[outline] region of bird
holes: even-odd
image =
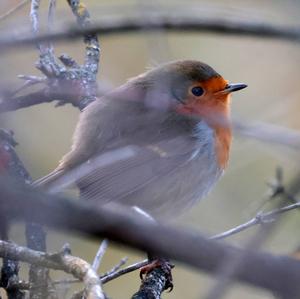
[[[117,204],[124,208],[135,207],[156,218],[173,218],[192,206],[208,194],[223,174],[228,164],[232,137],[230,122],[230,94],[248,86],[242,83],[231,84],[207,64],[196,60],[180,60],[166,63],[149,70],[135,77],[88,105],[81,113],[75,130],[71,149],[61,160],[55,170],[48,175],[36,181],[35,185],[50,190],[63,178],[78,168],[75,184],[79,189],[81,198],[92,201],[97,205],[107,206]],[[95,166],[89,171],[79,172],[82,166]],[[96,164],[97,157],[103,157],[100,164]],[[110,153],[114,153],[117,159],[111,159]]]

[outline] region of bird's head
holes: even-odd
[[[179,114],[199,116],[209,122],[213,119],[227,117],[229,113],[230,99],[230,94],[248,86],[242,83],[232,84],[228,83],[223,77],[207,64],[198,61],[190,60],[184,60],[168,63],[153,69],[135,78],[132,82],[143,87],[146,91],[145,101],[146,105],[156,108],[163,109],[173,109]]]

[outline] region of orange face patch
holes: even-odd
[[[226,87],[229,82],[221,77],[214,77],[205,81],[197,82],[191,85],[188,91],[188,93],[183,105],[180,108],[181,112],[187,114],[195,114],[208,119],[211,114],[216,115],[216,114],[227,115],[229,112],[230,95],[222,92]],[[201,87],[204,92],[199,96],[193,94],[193,89],[196,87]]]
[[[212,94],[217,92],[220,91],[224,90],[226,86],[228,83],[228,81],[221,77],[214,77],[210,79],[199,83],[208,93],[212,93]]]
[[[188,106],[192,104],[200,107],[204,105],[212,106],[219,105],[223,106],[229,104],[229,100],[230,98],[229,94],[223,93],[228,83],[229,82],[221,77],[214,77],[206,81],[196,82],[189,87],[187,98],[185,102]],[[195,87],[200,87],[205,91],[201,96],[197,96],[192,92]]]

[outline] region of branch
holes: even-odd
[[[86,45],[86,51],[85,62],[83,67],[90,73],[90,76],[93,75],[93,81],[95,81],[98,70],[99,63],[100,57],[100,47],[98,39],[96,34],[84,34],[84,42]],[[76,1],[67,0],[67,1],[71,8],[74,15],[76,16],[78,25],[83,29],[91,25],[90,15],[85,6],[81,0],[74,0]]]
[[[1,281],[0,286],[6,290],[8,299],[24,299],[25,297],[25,293],[23,292],[18,288],[12,287],[13,286],[17,283],[19,282],[19,275],[18,277],[19,269],[19,262],[17,261],[13,261],[8,258],[4,258],[3,261],[1,272]]]
[[[56,106],[60,106],[68,103],[76,107],[78,106],[78,102],[83,95],[77,87],[76,89],[76,85],[70,82],[66,82],[61,81],[58,87],[57,82],[55,87],[53,80],[48,80],[44,82],[48,87],[25,95],[17,96],[12,96],[2,95],[0,90],[0,113],[8,112],[30,107],[36,105],[44,103],[48,103],[58,101],[58,105],[57,103]],[[96,96],[100,97],[106,93],[111,90],[111,87],[102,83],[96,90]],[[52,88],[49,87],[52,86]]]
[[[196,232],[172,228],[168,226],[154,223],[126,215],[119,212],[97,207],[91,203],[85,202],[80,202],[64,197],[42,194],[27,187],[13,185],[5,180],[0,180],[0,211],[13,219],[25,220],[29,219],[54,228],[76,232],[95,237],[108,238],[114,241],[145,251],[152,252],[159,255],[183,262],[195,268],[214,273],[227,257],[241,254],[241,249],[204,238]],[[247,259],[243,261],[243,265],[236,275],[235,279],[282,294],[288,295],[290,299],[299,297],[300,291],[300,262],[285,256],[274,256],[269,254],[247,251]],[[8,203],[7,198],[11,198]]]
[[[149,263],[148,259],[140,262],[135,263],[125,268],[119,270],[114,267],[112,270],[100,276],[101,280],[102,283],[104,284],[121,276],[126,274],[137,270],[145,266]],[[119,266],[118,264],[117,266]],[[120,263],[121,265],[121,262]]]
[[[269,212],[261,213],[259,213],[254,217],[248,221],[242,224],[231,229],[216,235],[213,236],[209,239],[216,240],[223,239],[238,233],[258,224],[263,224],[273,222],[275,217],[279,215],[295,209],[299,209],[300,207],[300,202],[297,202],[297,203],[289,205],[286,206],[281,208],[275,209]]]
[[[12,176],[14,179],[27,184],[31,184],[32,182],[31,178],[17,154],[14,147],[18,144],[16,142],[13,138],[13,135],[3,130],[2,129],[0,139],[0,151],[2,151],[2,157],[5,152],[7,159],[7,164],[3,172]],[[25,230],[26,236],[26,240],[28,247],[32,249],[46,251],[46,234],[42,227],[38,224],[33,223],[30,219],[26,224],[26,228]],[[35,284],[44,286],[49,280],[49,274],[47,269],[43,268],[34,267],[30,267],[29,274],[29,278],[30,282]],[[46,298],[48,294],[47,292],[47,288],[43,287],[41,288],[37,288],[30,292],[30,298],[35,299],[43,297]],[[26,197],[22,199],[26,202]],[[18,269],[18,265],[14,268]]]
[[[150,272],[142,282],[139,291],[132,296],[132,299],[160,299],[161,297],[162,292],[165,290],[165,286],[167,282],[167,279],[166,274],[162,268],[155,268],[154,270]]]
[[[21,1],[14,7],[9,10],[5,13],[0,16],[0,22],[6,19],[16,12],[24,6],[30,1],[28,0],[23,0]]]
[[[268,199],[269,200],[273,199],[278,196],[282,196],[290,202],[294,203],[293,204],[278,208],[272,210],[268,212],[259,211],[255,217],[244,223],[222,233],[212,236],[210,239],[216,240],[223,239],[238,233],[258,224],[267,224],[273,222],[277,219],[276,217],[282,214],[292,210],[300,208],[300,202],[298,202],[295,196],[290,193],[286,191],[286,187],[283,184],[283,174],[281,168],[277,168],[276,172],[275,181],[267,184],[272,189]],[[299,183],[300,176],[296,176],[290,187],[292,187]]]
[[[119,277],[137,270],[144,266],[146,266],[149,262],[148,260],[144,260],[140,262],[135,263],[124,268],[119,270],[120,267],[126,263],[127,259],[128,258],[122,258],[120,262],[109,271],[101,275],[100,276],[101,283],[104,284]],[[77,283],[80,281],[77,279],[62,279],[64,280],[59,280],[53,281],[53,284],[68,284]]]
[[[98,250],[93,262],[92,266],[93,270],[97,273],[98,270],[101,263],[103,257],[107,249],[108,245],[108,240],[104,239],[101,243]]]
[[[287,128],[282,126],[271,124],[264,122],[260,122],[256,121],[247,123],[238,119],[232,119],[232,126],[235,133],[248,138],[253,138],[265,142],[273,144],[283,145],[298,151],[300,148],[300,135],[299,131]]]
[[[16,179],[20,180],[23,182],[29,181],[29,176],[20,160],[19,160],[14,148],[17,144],[13,137],[13,133],[2,129],[0,129],[0,174],[3,175],[8,173]],[[25,298],[25,293],[16,288],[12,288],[10,287],[19,281],[18,275],[19,271],[19,261],[13,261],[7,258],[3,258],[1,273],[0,287],[4,288],[7,293],[8,299],[21,299]],[[0,223],[1,229],[0,238],[7,241],[9,240],[8,228],[6,215],[0,215]]]
[[[84,35],[93,35],[100,34],[101,36],[115,34],[128,34],[129,32],[158,31],[165,30],[181,32],[206,32],[266,38],[275,38],[290,41],[300,42],[300,28],[283,26],[261,22],[254,21],[228,20],[211,17],[208,18],[206,14],[198,13],[196,17],[193,12],[178,15],[181,12],[176,12],[176,15],[157,13],[156,15],[152,14],[134,17],[120,16],[112,17],[100,20],[94,25],[90,25],[84,28],[72,27],[66,29],[54,31],[50,33],[34,35],[28,34],[24,34],[14,37],[8,36],[0,38],[0,50],[3,51],[13,48],[17,49],[37,43],[49,41],[64,41],[76,39]]]
[[[77,257],[71,256],[69,248],[66,245],[61,252],[54,254],[48,254],[43,252],[32,250],[26,247],[18,246],[18,245],[3,241],[0,240],[0,257],[7,257],[10,259],[29,263],[38,266],[57,270],[61,270],[72,275],[81,281],[85,284],[85,291],[88,298],[102,299],[106,298],[101,288],[101,284],[100,280],[97,275],[93,270],[91,266],[85,261]]]

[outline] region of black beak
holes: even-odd
[[[225,89],[224,91],[227,93],[235,92],[236,91],[241,90],[247,87],[247,85],[243,83],[236,83],[234,84],[228,84]]]

